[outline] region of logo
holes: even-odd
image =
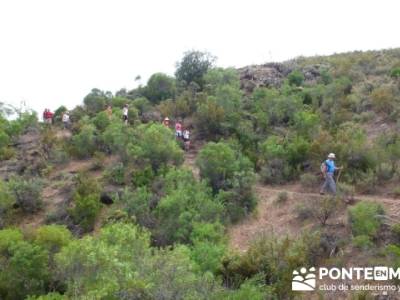
[[[316,269],[312,266],[307,272],[307,269],[303,267],[298,272],[297,270],[293,271],[292,286],[292,290],[295,291],[311,291],[315,290],[316,284],[316,273],[315,275]]]

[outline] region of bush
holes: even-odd
[[[8,186],[11,192],[15,198],[17,204],[23,212],[27,213],[31,213],[35,212],[41,208],[42,202],[42,182],[38,179],[26,179],[22,177],[14,176],[9,180]]]
[[[355,187],[351,185],[344,183],[339,183],[338,186],[338,195],[340,199],[347,203],[351,203],[354,202],[355,191]]]
[[[101,170],[103,168],[105,160],[106,160],[106,155],[102,152],[96,151],[93,156],[93,163],[91,168],[93,169],[91,170]]]
[[[100,111],[92,120],[93,124],[96,126],[97,130],[101,131],[101,132],[105,130],[106,128],[110,123],[111,122],[109,117],[105,111]]]
[[[235,173],[241,171],[250,171],[252,168],[251,163],[246,157],[232,149],[228,144],[222,142],[216,143],[211,142],[202,148],[197,157],[196,163],[200,170],[200,176],[208,181],[215,192],[225,188],[229,185],[229,181],[235,177]]]
[[[391,71],[390,76],[393,78],[400,78],[400,68],[396,67],[398,68],[393,68]]]
[[[21,235],[16,232],[6,231],[6,237],[10,238],[14,232],[14,241],[10,240],[2,241],[0,243],[4,245],[9,242],[8,247],[2,251],[0,251],[0,260],[3,266],[2,271],[0,274],[0,297],[3,299],[25,299],[28,295],[35,294],[44,294],[49,279],[48,258],[48,253],[40,247],[21,240]],[[0,236],[2,236],[4,232],[0,232]]]
[[[129,158],[133,160],[137,166],[144,168],[147,166],[151,166],[154,172],[156,173],[169,165],[180,165],[183,161],[183,152],[178,145],[171,130],[159,124],[151,124],[147,125],[139,125],[135,131],[135,142],[128,145]]]
[[[123,185],[125,182],[125,168],[123,164],[121,162],[108,168],[105,172],[105,176],[110,183],[118,185]]]
[[[156,239],[161,244],[170,244],[175,242],[188,243],[192,234],[194,224],[199,222],[212,223],[220,220],[223,212],[223,205],[219,202],[214,200],[210,190],[204,184],[196,182],[190,170],[181,170],[172,170],[166,174],[163,180],[164,190],[165,196],[162,197],[154,211],[154,215],[157,219],[158,227],[155,233]]]
[[[290,85],[299,86],[301,86],[303,84],[304,80],[304,76],[301,71],[296,70],[294,71],[292,71],[288,76],[288,80]]]
[[[95,127],[92,125],[84,125],[81,129],[79,133],[79,134],[73,136],[71,140],[72,152],[73,154],[79,158],[87,158],[91,156],[95,152],[96,148],[96,144]]]
[[[303,188],[309,189],[313,189],[318,186],[320,179],[319,181],[319,177],[313,174],[307,173],[305,173],[300,176],[300,182]]]
[[[202,87],[204,83],[204,76],[207,72],[213,65],[215,61],[215,57],[213,57],[210,53],[197,51],[192,50],[185,53],[181,61],[177,63],[175,75],[178,81],[188,85],[193,82]]]
[[[97,216],[100,211],[101,207],[100,201],[98,195],[94,194],[92,195],[85,195],[87,196],[76,195],[74,198],[74,207],[70,210],[70,214],[71,214],[75,222],[78,224],[87,232],[92,230],[94,226]]]
[[[329,218],[333,216],[337,212],[338,208],[338,203],[336,199],[331,197],[324,197],[322,198],[312,198],[302,203],[298,204],[295,208],[295,212],[298,219],[304,221],[313,218],[320,223],[321,226],[325,226]]]
[[[218,289],[212,276],[204,277],[197,272],[198,268],[190,259],[190,250],[186,247],[178,245],[172,249],[168,248],[164,249],[150,248],[150,238],[148,233],[133,225],[117,223],[103,227],[97,236],[89,237],[74,241],[62,249],[56,258],[60,279],[67,284],[65,294],[68,298],[97,299],[141,299],[145,300],[158,298],[167,299],[213,299],[213,292]]]
[[[264,235],[253,241],[248,250],[240,256],[226,256],[223,260],[221,269],[219,273],[222,277],[224,284],[230,287],[237,287],[247,279],[258,275],[262,276],[263,283],[271,288],[275,293],[277,299],[288,299],[293,297],[291,290],[287,288],[290,284],[292,279],[292,272],[302,266],[313,265],[320,254],[320,237],[316,234],[306,234],[296,239],[282,238],[281,239],[274,236]]]
[[[312,208],[310,205],[306,205],[305,203],[300,203],[296,205],[294,209],[294,213],[299,220],[302,221],[308,220],[312,218],[313,217],[313,213]]]
[[[275,204],[280,205],[281,205],[287,202],[289,198],[289,196],[288,192],[284,191],[283,192],[279,192],[274,202]]]
[[[292,178],[292,174],[291,169],[285,160],[281,159],[271,159],[273,160],[269,160],[264,166],[263,165],[260,171],[261,180],[266,184],[282,184],[286,182]]]
[[[381,205],[377,203],[371,202],[363,201],[358,203],[352,207],[348,209],[349,217],[349,221],[351,225],[353,236],[357,236],[362,235],[367,236],[370,238],[375,238],[378,231],[382,223],[381,216],[385,213]]]
[[[365,235],[358,235],[360,236],[355,236],[352,240],[353,245],[357,248],[359,248],[363,250],[365,250],[369,249],[373,247],[373,244],[369,236]]]
[[[64,226],[58,225],[45,225],[47,226],[42,226],[36,230],[35,235],[34,242],[38,245],[45,249],[51,253],[55,253],[60,251],[62,247],[66,246],[72,239],[72,235],[68,229]]]
[[[252,187],[254,183],[255,178],[250,160],[239,152],[232,149],[229,145],[222,142],[216,143],[211,142],[202,148],[197,157],[196,163],[200,170],[200,176],[208,182],[217,196],[218,200],[224,204],[231,221],[235,222],[253,210],[256,204],[256,199],[253,193]]]
[[[100,198],[100,187],[98,183],[95,179],[84,174],[79,174],[76,180],[77,185],[73,196],[74,206],[69,209],[69,214],[73,217],[74,221],[78,224],[86,231],[92,230],[97,216],[100,211],[101,207]]]
[[[213,139],[216,139],[218,135],[223,135],[222,124],[225,118],[225,112],[223,108],[215,102],[215,99],[208,99],[203,103],[199,103],[198,106],[197,111],[195,115],[195,126],[200,135],[206,137]]]
[[[4,182],[0,180],[0,229],[5,225],[8,219],[8,216],[10,216],[11,210],[16,200],[14,195],[9,189],[9,188]]]
[[[144,91],[144,96],[148,99],[153,103],[158,103],[164,100],[174,98],[176,91],[176,86],[174,78],[162,73],[156,73],[151,76],[148,81]]]
[[[69,299],[65,296],[58,293],[49,293],[49,294],[42,296],[31,296],[26,299],[28,300],[67,300]]]

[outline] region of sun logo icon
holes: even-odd
[[[292,288],[293,291],[311,291],[315,290],[316,284],[316,277],[315,273],[316,269],[312,267],[308,270],[304,267],[299,270],[299,271],[295,270],[293,271]]]

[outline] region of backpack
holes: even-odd
[[[323,175],[324,174],[327,172],[327,168],[326,161],[322,162],[320,166],[320,169]]]

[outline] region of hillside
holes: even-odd
[[[0,299],[72,299],[286,299],[301,298],[348,299],[352,297],[387,297],[382,299],[398,299],[397,293],[321,291],[305,295],[290,290],[292,271],[303,266],[359,266],[378,265],[397,266],[400,258],[400,188],[400,48],[382,51],[354,52],[323,57],[297,58],[287,62],[245,67],[237,70],[217,68],[206,54],[194,51],[186,53],[173,77],[160,73],[154,74],[145,85],[130,91],[122,89],[114,94],[94,88],[83,100],[83,104],[69,111],[70,123],[61,122],[66,109],[61,107],[55,111],[52,125],[39,122],[35,114],[26,113],[11,122],[4,114],[0,123],[0,264],[5,271],[0,275]],[[320,195],[319,190],[323,181],[320,166],[330,152],[336,153],[336,163],[344,169],[336,173],[337,195]],[[191,132],[190,149],[185,149],[183,140],[175,137],[175,126],[178,122]],[[128,112],[127,123],[122,119],[125,106]],[[171,119],[170,124],[161,124],[166,116]]]

